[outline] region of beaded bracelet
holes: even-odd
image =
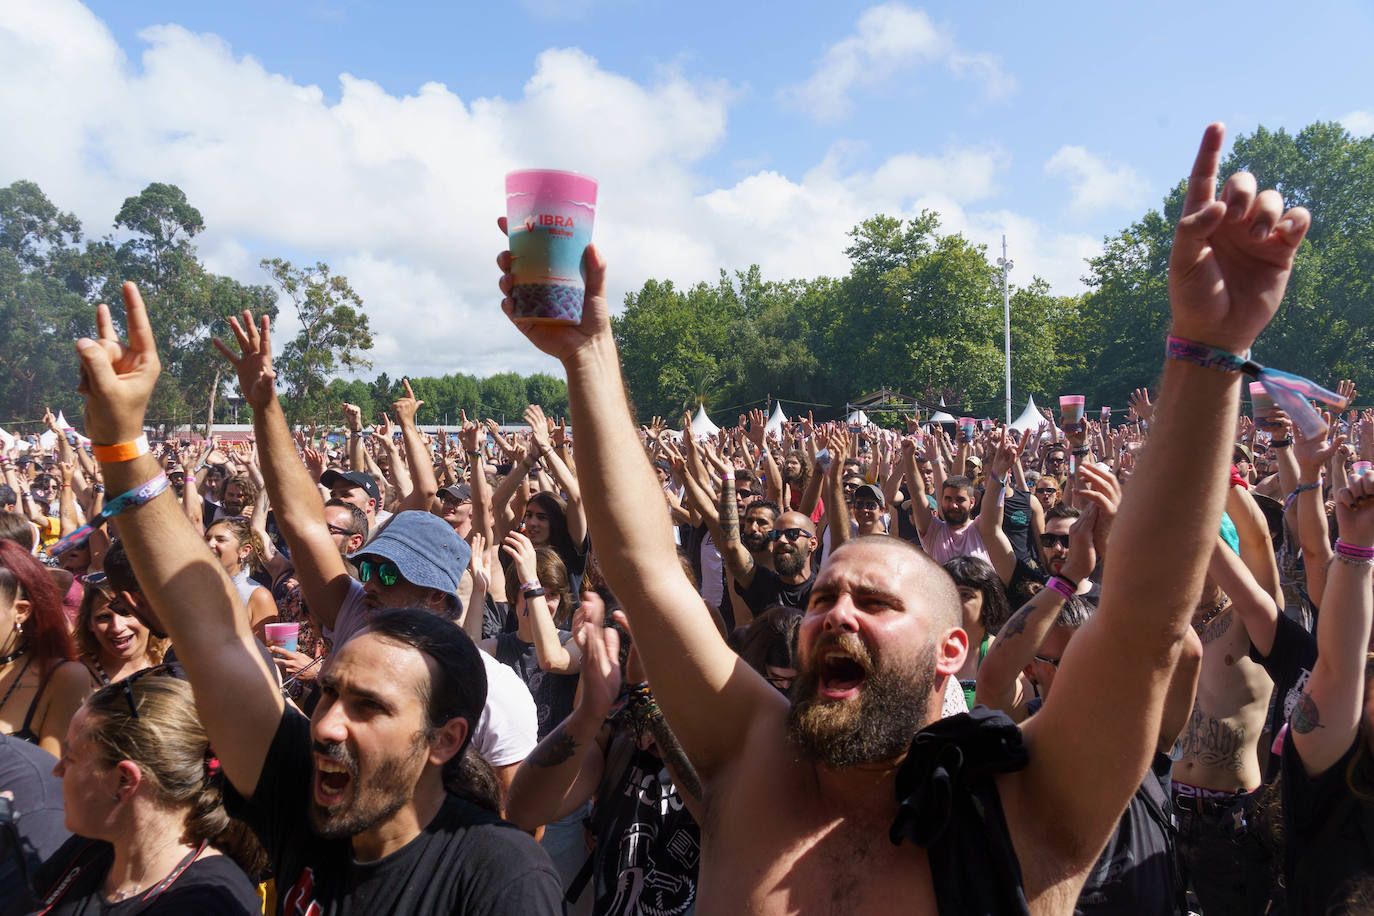
[[[1361,546],[1350,544],[1342,540],[1337,540],[1335,547],[1336,554],[1350,559],[1369,560],[1374,560],[1374,548]]]

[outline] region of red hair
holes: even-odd
[[[0,594],[13,593],[6,596],[12,601],[22,597],[30,602],[31,612],[24,626],[24,644],[35,656],[46,671],[61,660],[74,660],[76,656],[74,644],[62,605],[62,596],[47,570],[19,545],[11,541],[0,541]]]

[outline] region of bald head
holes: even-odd
[[[798,528],[805,530],[814,536],[814,524],[810,518],[804,514],[796,511],[787,511],[778,517],[774,524],[775,530],[784,530]]]
[[[903,539],[886,535],[876,534],[854,538],[830,554],[822,566],[822,575],[831,563],[842,556],[851,560],[856,553],[866,560],[871,557],[875,574],[892,579],[892,588],[912,602],[909,606],[923,608],[930,616],[933,631],[962,626],[961,603],[955,583],[947,571],[922,550]]]

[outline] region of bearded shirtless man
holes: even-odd
[[[916,731],[935,721],[946,681],[961,668],[968,646],[952,581],[913,548],[893,538],[862,538],[836,550],[818,575],[800,637],[793,706],[726,647],[691,583],[677,569],[666,510],[631,420],[609,323],[604,260],[591,245],[583,256],[588,293],[578,327],[516,323],[536,346],[564,362],[589,520],[607,581],[626,608],[655,696],[701,778],[704,808],[698,913],[937,913],[935,849],[889,843],[888,830],[897,815],[896,780]],[[993,823],[977,837],[1009,847],[1016,860],[998,890],[1010,895],[1022,913],[1069,913],[1086,876],[1147,769],[1159,734],[1166,694],[1200,590],[1224,500],[1241,376],[1180,360],[1165,361],[1156,422],[1113,531],[1099,612],[1065,651],[1051,699],[1021,731],[1028,762],[990,778],[1004,823]],[[1285,214],[1277,192],[1256,193],[1251,175],[1233,175],[1216,201],[1216,175],[1224,130],[1217,124],[1207,129],[1192,173],[1171,259],[1170,284],[1173,335],[1234,353],[1244,352],[1273,317],[1310,218],[1299,208]],[[513,314],[509,252],[498,258],[506,314]],[[942,884],[942,894],[980,889]]]

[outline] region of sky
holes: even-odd
[[[571,168],[600,180],[595,237],[607,259],[613,308],[651,277],[688,285],[757,263],[768,280],[845,274],[846,232],[868,216],[940,212],[943,231],[958,232],[998,254],[1005,234],[1017,285],[1041,276],[1058,295],[1082,293],[1086,258],[1161,199],[1186,174],[1205,124],[1220,119],[1233,135],[1336,119],[1360,136],[1374,133],[1374,3],[1344,0],[1295,7],[1274,2],[1039,3],[662,2],[658,0],[512,0],[496,4],[354,0],[198,3],[166,0],[0,0],[0,124],[0,187],[25,178],[83,221],[88,237],[107,234],[121,202],[155,180],[180,186],[207,224],[197,243],[208,268],[248,283],[267,283],[261,258],[327,263],[361,294],[374,330],[373,375],[559,371],[520,336],[500,312],[494,256],[505,246],[493,222],[504,212],[503,175],[514,168]],[[283,313],[278,344],[296,328]]]

